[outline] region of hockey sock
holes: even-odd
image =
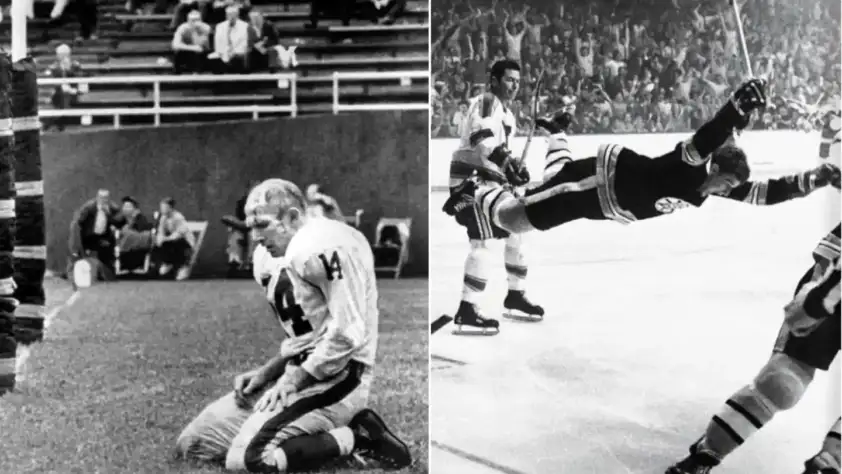
[[[700,449],[712,452],[721,459],[737,449],[746,440],[771,420],[777,410],[754,386],[746,386],[731,397],[712,419],[700,444]]]
[[[505,267],[507,274],[508,287],[510,291],[523,291],[528,270],[522,248],[522,236],[515,234],[508,237],[506,241],[504,253]]]
[[[838,473],[840,469],[840,419],[838,419],[826,436],[820,453],[810,461],[816,468],[823,469],[831,469]]]
[[[298,472],[319,467],[330,461],[340,457],[350,455],[354,448],[354,435],[349,427],[340,427],[329,432],[295,437],[283,442],[273,453],[276,468],[278,472]]]
[[[548,143],[548,149],[545,160],[545,164],[543,178],[546,181],[559,172],[566,163],[572,160],[572,154],[569,147],[566,134],[562,131],[551,136]]]
[[[471,249],[466,260],[463,283],[462,300],[468,303],[477,304],[480,297],[487,285],[489,269],[489,252],[483,241],[477,240],[471,240]]]

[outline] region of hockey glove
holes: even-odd
[[[573,121],[573,116],[565,108],[551,116],[538,118],[536,121],[536,126],[546,131],[551,135],[567,131]]]
[[[823,187],[829,184],[838,189],[840,188],[840,169],[829,163],[824,163],[813,171],[815,186],[817,188]]]
[[[487,156],[488,161],[494,164],[501,170],[506,170],[509,164],[513,159],[510,151],[505,144],[501,144],[492,150],[492,152]]]
[[[752,111],[766,107],[767,102],[766,93],[766,79],[755,79],[749,80],[741,85],[731,96],[728,103],[722,109],[730,108],[736,112],[735,122],[732,126],[740,130],[744,129],[749,123]]]
[[[506,177],[509,183],[516,187],[528,184],[531,178],[527,168],[522,165],[518,165],[511,161],[506,170]]]

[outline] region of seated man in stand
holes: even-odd
[[[102,270],[113,273],[115,240],[113,230],[122,226],[123,218],[118,207],[110,201],[110,192],[105,189],[100,189],[95,198],[83,204],[75,214],[71,222],[69,247],[72,261],[92,257],[99,261]]]
[[[153,238],[152,231],[156,226],[141,212],[138,201],[129,196],[122,198],[122,212],[125,222],[119,233],[118,245],[120,249],[119,260],[121,270],[133,271],[142,268],[147,254],[153,249]]]
[[[178,27],[174,34],[171,46],[172,46],[174,56],[173,61],[175,74],[190,73],[200,73],[205,70],[208,54],[210,50],[210,39],[211,27],[202,21],[201,14],[199,10],[192,10],[187,15],[187,20]]]
[[[236,5],[229,5],[225,10],[226,20],[216,25],[214,36],[214,51],[207,57],[212,63],[214,72],[220,74],[242,74],[248,72],[249,39],[249,24],[239,18],[240,10]]]
[[[190,273],[190,264],[196,243],[195,237],[189,228],[184,215],[175,209],[175,199],[167,197],[160,202],[160,216],[155,241],[154,258],[159,266],[159,275],[164,276],[170,275],[174,270],[176,274],[176,280],[180,281],[188,278]]]

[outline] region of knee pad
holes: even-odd
[[[795,406],[802,397],[813,378],[812,373],[784,354],[776,354],[761,371],[755,379],[754,384],[756,391],[764,397],[766,402],[777,411],[787,410]]]

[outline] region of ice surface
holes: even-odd
[[[430,337],[434,366],[431,381],[431,473],[466,473],[660,474],[698,438],[711,416],[732,393],[750,381],[769,356],[783,317],[782,309],[809,264],[814,245],[839,221],[839,193],[827,188],[807,198],[765,208],[713,198],[701,208],[627,226],[609,222],[578,222],[544,233],[528,234],[525,247],[529,261],[528,294],[548,311],[543,323],[519,323],[501,319],[501,335],[490,337],[454,336],[451,324]],[[781,414],[722,464],[716,474],[798,474],[804,460],[815,453],[840,410],[839,363],[829,373],[820,373],[797,408]],[[439,210],[446,195],[434,192],[431,202],[431,317],[455,312],[460,298],[462,269],[468,246],[463,230]],[[494,272],[481,307],[488,316],[500,317],[506,289],[502,242],[496,242]],[[465,363],[460,366],[436,359],[437,355]]]

